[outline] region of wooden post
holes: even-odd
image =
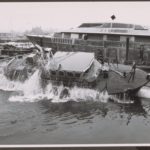
[[[127,37],[126,40],[126,61],[128,61],[129,48],[129,37]]]
[[[40,44],[42,48],[43,46],[43,40],[41,36],[40,40]]]
[[[120,50],[121,49],[117,48],[117,54],[118,64],[120,61]]]
[[[106,54],[107,49],[106,45],[106,41],[104,39],[103,44],[103,55],[104,59],[107,57]]]

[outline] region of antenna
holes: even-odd
[[[113,14],[110,18],[113,20],[117,19],[115,18],[117,17]],[[112,27],[113,21],[112,23],[111,21],[111,29]]]

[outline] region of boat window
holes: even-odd
[[[53,75],[56,75],[56,72],[55,71],[51,71],[52,76]]]
[[[105,28],[110,28],[111,26],[111,24],[109,23],[105,23],[100,27]]]
[[[71,33],[64,33],[64,38],[70,38],[71,37]]]
[[[103,40],[103,35],[95,34],[88,34],[88,39],[91,40]]]
[[[63,37],[62,36],[62,34],[60,33],[56,33],[55,32],[54,37],[59,38]]]
[[[129,24],[119,23],[105,23],[100,27],[103,28],[133,28],[133,24]]]
[[[118,23],[112,23],[112,28],[133,28],[133,25],[131,24]]]
[[[84,23],[80,25],[79,28],[84,27],[98,27],[102,25],[104,23]]]
[[[90,67],[84,72],[85,74],[89,72],[91,69],[93,65],[93,62]]]
[[[69,72],[66,74],[71,77],[73,77],[73,73]]]
[[[135,30],[146,30],[143,26],[139,25],[135,25]]]
[[[120,41],[120,36],[118,35],[107,35],[107,40],[112,41]]]
[[[79,73],[75,73],[75,77],[78,77],[79,79],[80,75]]]
[[[62,76],[64,76],[64,72],[60,71],[59,70],[59,75]]]
[[[88,69],[84,72],[87,73],[88,73],[89,69]]]
[[[79,39],[82,39],[82,34],[79,34]]]

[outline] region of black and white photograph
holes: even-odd
[[[91,2],[62,2],[0,2],[0,104],[0,146],[21,145],[25,145],[65,146],[109,146],[114,145],[131,146],[150,145],[150,2],[146,1],[132,2],[103,1]]]

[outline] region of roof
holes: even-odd
[[[56,52],[54,56],[53,57],[56,63],[57,63],[57,67],[59,66],[60,68],[59,69],[63,71],[74,72],[72,71],[79,72],[85,72],[92,64],[94,60],[94,53],[80,52],[58,52],[60,51]]]
[[[79,28],[86,27],[90,27],[88,28],[92,27],[95,27],[103,25],[103,23],[83,23],[79,26]]]
[[[114,22],[115,23],[103,23],[102,25],[98,26],[92,26],[92,23],[90,27],[80,25],[82,26],[80,27],[79,25],[79,27],[66,30],[62,31],[62,33],[83,33],[104,34],[111,34],[115,35],[113,34],[120,35],[129,35],[146,36],[150,36],[150,31],[149,29],[144,27],[144,26],[133,24],[118,23]]]

